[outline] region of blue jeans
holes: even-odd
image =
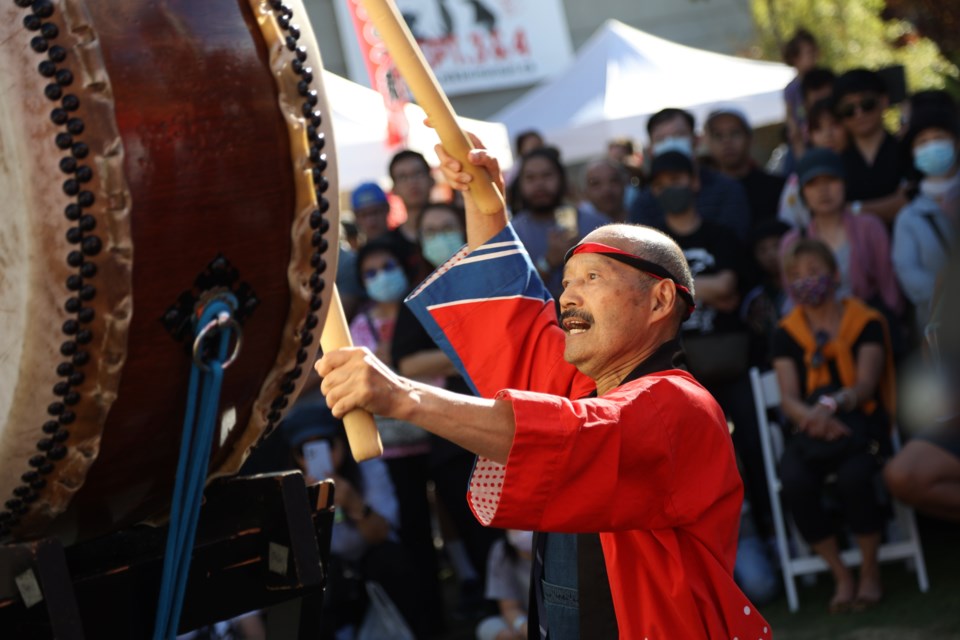
[[[754,536],[740,538],[738,544],[737,555],[734,570],[735,581],[747,597],[756,605],[762,605],[770,602],[779,594],[779,581],[768,556],[766,545],[761,538]]]

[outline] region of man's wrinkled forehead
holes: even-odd
[[[634,244],[625,237],[600,231],[590,234],[580,243],[569,250],[564,258],[565,264],[577,255],[588,254],[596,254],[638,270],[658,280],[669,280],[673,282],[679,295],[687,304],[688,309],[684,321],[690,315],[695,308],[695,302],[691,289],[682,283],[670,270],[654,261],[638,255],[632,251],[623,249],[619,247],[599,242],[599,237],[608,235],[622,246],[625,242],[628,246]]]
[[[600,232],[595,232],[588,235],[579,243],[569,251],[565,257],[562,274],[566,277],[571,266],[577,269],[599,269],[616,272],[624,271],[629,272],[635,269],[620,261],[598,251],[581,251],[582,245],[590,245],[598,243],[625,253],[642,257],[642,253],[638,248],[636,243],[619,235]]]
[[[580,253],[571,256],[565,262],[563,266],[563,276],[567,277],[569,271],[573,268],[608,268],[613,270],[630,268],[609,257],[598,253]]]

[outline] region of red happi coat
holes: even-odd
[[[516,433],[506,466],[479,457],[467,496],[476,517],[486,526],[565,533],[599,533],[620,634],[623,639],[771,639],[770,627],[734,583],[733,576],[742,491],[726,420],[715,399],[686,372],[674,369],[650,374],[626,383],[599,398],[580,399],[595,389],[593,382],[563,360],[564,334],[557,324],[554,306],[510,227],[471,254],[459,253],[423,284],[407,301],[436,341],[452,356],[479,395],[511,401],[516,421]]]

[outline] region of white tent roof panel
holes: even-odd
[[[340,189],[348,192],[364,181],[385,181],[390,158],[399,149],[388,149],[385,144],[387,129],[387,115],[382,96],[377,92],[325,70],[324,75],[324,87],[331,111]],[[506,129],[502,124],[463,118],[459,118],[462,127],[477,134],[500,161],[505,170],[511,166],[512,158],[510,142]],[[409,125],[408,147],[424,154],[430,164],[434,166],[440,164],[433,147],[440,141],[435,132],[422,124],[425,117],[423,110],[417,105],[409,104],[404,107]]]
[[[565,72],[528,93],[491,118],[505,124],[512,134],[532,127],[543,132],[549,143],[559,146],[566,162],[577,162],[603,153],[607,139],[619,136],[646,139],[645,125],[649,116],[666,107],[684,108],[692,112],[700,123],[716,105],[735,105],[746,113],[754,127],[784,121],[782,90],[796,73],[785,65],[728,56],[688,47],[653,36],[615,20],[609,20],[581,47],[574,61]]]

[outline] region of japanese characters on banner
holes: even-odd
[[[372,88],[379,92],[383,97],[387,113],[387,133],[386,144],[389,148],[406,146],[409,130],[409,126],[404,110],[404,105],[410,102],[410,94],[384,44],[376,32],[360,0],[345,0],[355,35],[354,41],[358,43],[367,76]]]
[[[396,0],[399,9],[417,40],[445,93],[451,96],[534,84],[562,70],[572,58],[572,46],[561,0]],[[360,0],[334,0],[350,77],[356,82],[366,82],[371,55],[380,56],[379,51],[356,38],[353,21]]]

